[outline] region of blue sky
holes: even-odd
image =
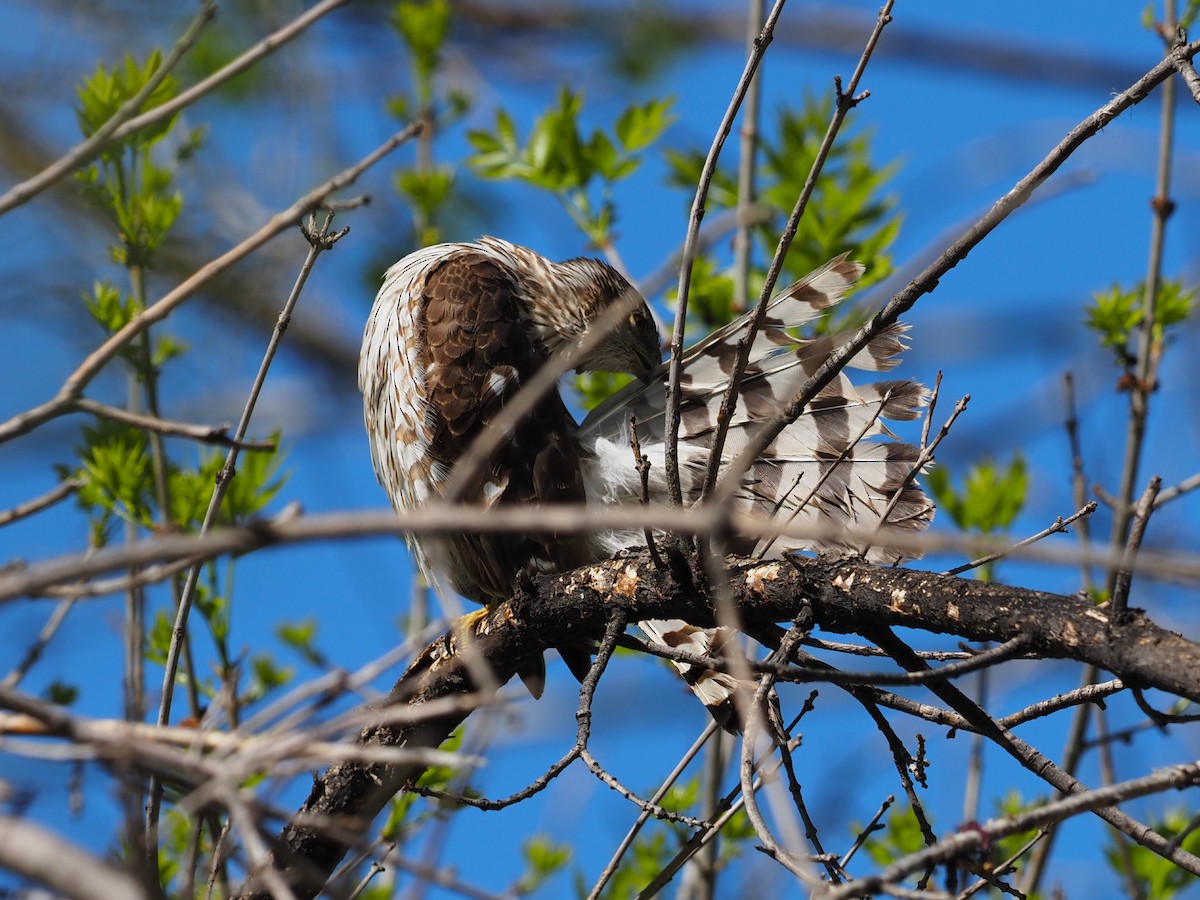
[[[1080,324],[1091,292],[1144,277],[1160,111],[1154,98],[1107,127],[1061,170],[1059,189],[1009,219],[908,316],[913,347],[901,372],[928,381],[944,370],[942,417],[959,395],[972,394],[971,409],[938,458],[957,471],[986,454],[1005,460],[1019,447],[1032,467],[1033,490],[1015,534],[1032,533],[1072,510],[1061,394],[1062,372],[1069,367],[1077,378],[1089,478],[1115,490],[1123,446],[1125,399],[1112,390],[1118,371]],[[1135,77],[1158,61],[1162,47],[1139,25],[1139,3],[983,4],[930,1],[899,6],[862,84],[872,92],[852,124],[871,133],[875,161],[902,163],[892,184],[906,221],[893,252],[899,266],[943,247],[1043,157],[1067,131],[1129,83],[1016,77],[887,53],[893,32],[937,35],[958,46],[1011,45],[1058,59],[1089,58]],[[186,191],[216,169],[229,177],[229,201],[195,215],[239,238],[308,187],[375,146],[395,125],[382,114],[381,96],[404,86],[372,84],[348,29],[333,16],[304,39],[327,54],[328,92],[284,94],[259,117],[214,99],[188,112],[188,124],[209,123],[208,167],[183,178]],[[378,540],[275,550],[238,562],[234,646],[257,650],[280,618],[318,620],[320,648],[338,665],[353,669],[393,647],[408,595],[409,565],[400,541]],[[499,104],[525,129],[566,80],[584,87],[590,125],[608,124],[628,102],[673,93],[678,117],[665,143],[706,148],[745,59],[739,45],[713,42],[671,64],[655,82],[634,89],[595,74],[598,58],[591,47],[559,44],[535,72],[450,47],[447,67],[477,95],[470,119],[438,140],[438,158],[456,162],[468,152],[464,128],[489,125]],[[66,234],[46,200],[0,219],[3,382],[0,417],[49,397],[100,336],[68,322],[71,298],[107,270],[95,236]],[[255,433],[285,426],[290,480],[278,502],[299,501],[308,512],[385,506],[369,464],[351,372],[317,372],[285,350],[269,383]],[[533,802],[499,813],[457,816],[442,856],[465,879],[497,891],[520,873],[519,846],[535,830],[572,842],[586,881],[593,880],[635,812],[578,766]],[[704,725],[704,713],[663,667],[624,656],[607,674],[597,700],[595,755],[633,788],[649,793]],[[828,845],[846,847],[845,819],[865,820],[897,785],[891,769],[878,769],[882,741],[857,709],[833,689],[822,689],[821,719],[806,732],[801,757],[810,808],[829,822]],[[319,267],[299,312],[353,344],[374,292],[361,275],[366,260],[385,256],[407,214],[390,188],[390,175],[412,152],[403,150],[361,183],[377,202],[344,218],[353,232]],[[171,415],[234,420],[264,340],[187,308],[169,322],[198,351],[168,372],[162,389]],[[573,742],[576,687],[562,666],[552,666],[547,696],[534,704],[514,685],[512,710],[495,715],[487,768],[473,784],[488,796],[505,796],[534,779]],[[72,83],[114,44],[90,38],[83,15],[58,20],[15,3],[0,47],[34,82],[49,58],[60,81],[39,84],[38,135],[60,148],[70,143]],[[120,597],[82,603],[24,687],[35,692],[57,677],[83,686],[79,710],[98,717],[119,714]],[[1162,369],[1143,472],[1161,472],[1167,486],[1196,471],[1200,433],[1194,385],[1200,382],[1192,323]],[[682,241],[689,197],[661,187],[665,166],[653,159],[618,190],[620,251],[634,276],[650,272]],[[5,779],[34,787],[33,813],[86,844],[103,847],[114,815],[107,777],[89,772],[82,815],[67,817],[62,766],[5,757]],[[1165,271],[1195,284],[1198,271],[1200,118],[1186,100],[1179,105],[1174,194],[1179,209],[1169,225]],[[490,186],[496,232],[559,259],[585,252],[584,241],[554,201],[521,186]],[[0,448],[0,510],[53,486],[52,464],[69,460],[79,422],[67,419]],[[849,76],[859,52],[807,51],[781,41],[770,50],[764,68],[764,110],[829,91],[834,73]],[[898,720],[903,738],[926,734],[935,763],[927,796],[940,830],[957,823],[967,742]],[[0,558],[37,559],[84,547],[85,525],[66,507],[3,531]],[[1079,896],[1115,896],[1115,883],[1096,863],[1103,834],[1092,819],[1071,825],[1053,875]],[[1009,664],[995,689],[1004,712],[1076,684],[1076,668],[1061,663]],[[1194,733],[1168,739],[1151,733],[1115,750],[1122,775],[1198,755]],[[1181,588],[1138,585],[1134,601],[1173,628],[1195,633],[1194,595]],[[50,607],[41,601],[0,607],[0,643],[7,667],[39,630]],[[1154,520],[1147,543],[1166,549],[1184,543],[1200,513],[1196,497],[1167,506]],[[1079,588],[1077,572],[1011,563],[999,574],[1014,583],[1067,593]],[[996,797],[1011,784],[1032,795],[1040,788],[989,750],[984,797]],[[306,250],[297,235],[277,239],[280,303]],[[1055,719],[1020,732],[1051,755],[1058,754],[1066,721]],[[780,875],[760,859],[736,868],[737,877],[787,892]],[[71,39],[96,52],[72,68],[61,64]],[[307,57],[286,51],[267,64],[286,75]],[[95,396],[119,397],[120,378],[98,381]],[[1113,726],[1138,720],[1138,714],[1114,703]],[[544,896],[566,896],[570,883],[560,879]],[[1174,797],[1133,808],[1149,816]],[[838,6],[874,16],[873,2]],[[1095,782],[1094,757],[1081,776]],[[784,17],[813,9],[799,2]]]

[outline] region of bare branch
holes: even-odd
[[[1162,491],[1157,498],[1155,502],[1155,508],[1173,500],[1182,495],[1200,487],[1200,473],[1196,473],[1168,489]]]
[[[783,268],[783,264],[815,186],[846,115],[870,94],[855,95],[859,82],[886,25],[891,22],[891,9],[895,0],[887,0],[879,12],[875,24],[849,82],[843,91],[840,76],[835,77],[836,96],[832,117],[796,202],[781,234],[755,308],[737,346],[737,357],[717,415],[717,422],[701,497],[706,499],[713,491],[722,462],[725,440],[737,405],[741,383],[749,361],[750,349],[765,317],[772,292]],[[740,482],[740,472],[734,472],[734,479]],[[733,492],[726,491],[726,503]]]
[[[110,143],[115,140],[118,129],[132,119],[192,46],[208,23],[216,16],[217,8],[215,0],[203,0],[200,10],[159,67],[136,94],[120,106],[107,121],[90,136],[74,147],[54,163],[33,177],[13,187],[0,198],[0,216],[26,202],[96,156]],[[154,122],[168,115],[154,110]],[[124,134],[131,134],[135,129],[129,129]]]
[[[679,510],[658,506],[616,506],[599,509],[575,505],[507,507],[484,511],[472,505],[437,504],[400,516],[389,510],[359,511],[300,516],[296,508],[285,509],[278,517],[214,530],[205,535],[165,534],[131,545],[110,546],[94,551],[67,555],[30,565],[14,565],[0,575],[0,604],[22,597],[48,594],[50,587],[128,567],[209,559],[226,554],[240,554],[279,544],[361,537],[371,535],[436,534],[454,531],[507,533],[518,532],[572,534],[647,528],[706,536],[732,531],[749,537],[764,538],[780,535],[811,541],[859,541],[871,538],[869,531],[772,522],[752,514],[735,513],[721,518],[712,508]],[[941,532],[916,535],[890,535],[876,545],[909,554],[948,552],[971,554],[1011,550],[1011,543],[993,536]],[[1183,579],[1200,579],[1200,556],[1176,552],[1167,553],[1146,550],[1131,565],[1132,571]],[[1060,547],[1043,543],[1022,548],[1018,558],[1053,563],[1121,564],[1123,554],[1104,550]],[[169,577],[174,569],[159,568],[141,573],[146,582]],[[765,565],[781,567],[776,561]]]
[[[48,887],[59,895],[80,900],[112,900],[116,898],[141,898],[150,896],[139,882],[130,875],[52,832],[31,821],[8,816],[0,816],[0,867]]]
[[[762,58],[773,38],[774,27],[782,11],[784,0],[776,0],[764,23],[763,28],[747,61],[745,68],[706,157],[692,205],[680,263],[680,270],[676,301],[676,311],[672,334],[665,416],[665,466],[670,502],[676,506],[682,505],[682,492],[679,475],[678,438],[681,416],[680,377],[692,267],[697,253],[696,243],[708,193],[722,147],[732,128],[733,121],[754,77]]]
[[[184,437],[204,443],[234,447],[247,450],[274,450],[276,445],[273,441],[246,441],[228,435],[230,425],[207,426],[169,420],[153,416],[140,414],[85,398],[80,398],[71,404],[76,410],[104,419],[129,425],[144,430],[164,435]]]
[[[54,488],[39,496],[6,510],[0,511],[0,528],[21,519],[35,514],[71,496],[82,485],[77,479],[67,479]]]
[[[1183,79],[1195,101],[1200,105],[1200,77],[1193,63],[1181,61],[1177,66],[1177,70]]]
[[[1015,551],[1038,542],[1052,534],[1063,532],[1074,522],[1093,513],[1099,505],[1094,501],[1090,501],[1081,508],[1065,519],[1060,516],[1056,518],[1055,522],[1040,532],[1014,544],[1011,550]],[[945,571],[946,575],[958,575],[1008,556],[1010,552],[997,552],[976,559],[969,562]]]
[[[206,264],[153,304],[147,307],[85,359],[68,378],[55,397],[0,424],[0,443],[10,440],[68,412],[80,398],[84,388],[119,351],[151,325],[163,319],[210,281],[281,233],[291,228],[304,215],[321,206],[329,195],[353,183],[363,172],[420,131],[421,123],[413,123],[395,134],[379,147],[358,162],[312,190],[272,218],[256,232],[216,259]]]
[[[829,900],[849,900],[900,882],[911,873],[945,862],[969,856],[985,842],[993,842],[1002,837],[1065,820],[1082,812],[1173,789],[1182,789],[1200,783],[1200,763],[1173,766],[1151,775],[1054,801],[1036,809],[1008,818],[991,820],[975,828],[961,830],[939,841],[936,845],[903,858],[876,875],[858,879],[828,892],[823,896]]]
[[[738,488],[742,476],[785,427],[796,420],[816,394],[829,383],[851,358],[913,306],[920,297],[934,289],[943,275],[959,262],[997,226],[1023,204],[1078,148],[1118,115],[1143,100],[1175,71],[1176,63],[1192,59],[1200,50],[1200,41],[1195,41],[1170,51],[1166,58],[1136,82],[1083,120],[1053,150],[912,282],[898,294],[865,326],[823,364],[782,413],[759,429],[723,474],[723,483],[713,494],[713,502],[726,503]]]
[[[1089,793],[1088,789],[1071,775],[1061,769],[1037,749],[1000,727],[996,721],[950,682],[933,682],[929,689],[970,721],[978,732],[989,738],[1027,769],[1065,794],[1079,795]],[[1169,840],[1116,808],[1102,805],[1098,808],[1091,807],[1099,817],[1147,848],[1169,860],[1184,870],[1200,875],[1200,858],[1177,847],[1171,846]],[[895,636],[888,626],[871,630],[868,625],[867,633],[901,664],[914,670],[926,669],[926,664],[914,655],[909,647]],[[1193,645],[1199,652],[1200,645]]]
[[[587,896],[587,900],[598,900],[603,889],[615,873],[620,862],[641,829],[651,816],[650,810],[643,808],[600,875]],[[719,727],[715,720],[710,720],[700,735],[671,771],[651,798],[651,802],[657,804],[665,795],[705,744],[717,733]]]
[[[1155,475],[1150,481],[1134,512],[1132,526],[1129,531],[1125,549],[1125,560],[1133,560],[1140,548],[1149,518],[1155,507],[1155,500],[1161,488],[1162,478]],[[1111,609],[1117,617],[1125,612],[1132,576],[1128,564],[1124,564],[1116,571],[1111,598]]]

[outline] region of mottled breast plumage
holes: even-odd
[[[615,271],[597,298],[593,281],[572,278],[573,266],[553,263],[525,249],[490,238],[475,244],[446,244],[417,251],[389,270],[368,321],[359,373],[372,456],[378,477],[398,511],[413,510],[442,496],[450,473],[505,405],[548,359],[555,343],[570,343],[572,329],[582,332],[607,303],[631,288]],[[477,468],[477,474],[456,499],[488,508],[497,504],[582,503],[586,500],[575,421],[556,390],[542,398]],[[594,557],[591,538],[576,535],[510,534],[482,535],[466,533],[408,541],[423,571],[432,582],[442,575],[456,591],[481,603],[509,598],[521,572],[562,570],[580,566]],[[573,298],[577,307],[598,303],[596,311],[571,309]]]

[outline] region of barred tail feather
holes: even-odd
[[[788,549],[843,550],[853,549],[835,536],[839,529],[919,530],[929,523],[934,508],[910,476],[918,454],[912,446],[897,442],[887,423],[915,419],[928,400],[928,390],[913,380],[894,380],[855,385],[843,371],[819,392],[798,420],[783,431],[743,477],[736,501],[741,509],[769,518],[782,518],[810,528],[813,538],[757,542],[736,550],[777,555]],[[762,424],[778,416],[818,367],[854,336],[848,332],[805,341],[786,330],[811,320],[841,300],[863,268],[841,256],[786,290],[772,301],[764,328],[754,340],[724,447],[722,469],[746,447]],[[652,374],[649,385],[634,384],[605,401],[584,421],[580,432],[590,456],[584,466],[589,493],[604,503],[635,502],[642,494],[630,447],[629,416],[635,416],[640,446],[651,462],[649,488],[651,500],[665,500],[665,382],[668,368],[665,364]],[[735,368],[737,342],[750,317],[744,316],[685,351],[681,376],[680,478],[687,502],[699,497],[716,433],[719,404]],[[869,371],[888,371],[898,364],[908,326],[897,324],[881,333],[849,361],[848,367]],[[645,543],[640,531],[603,537],[607,548]],[[871,549],[869,559],[896,562],[899,554]],[[882,516],[895,497],[885,523]]]
[[[737,734],[744,728],[745,708],[751,697],[755,686],[755,682],[740,680],[730,674],[688,664],[671,661],[682,677],[720,726],[731,733]],[[718,655],[724,646],[736,634],[732,629],[724,628],[703,629],[674,618],[674,620],[651,620],[639,622],[638,627],[654,642],[673,648],[683,648],[699,655],[710,656]]]

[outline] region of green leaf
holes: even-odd
[[[1170,900],[1197,881],[1194,876],[1145,847],[1127,841],[1124,852],[1118,850],[1115,842],[1120,836],[1110,836],[1109,845],[1105,851],[1110,867],[1138,886],[1140,895],[1149,900]],[[1192,813],[1182,809],[1176,809],[1157,820],[1151,819],[1148,824],[1156,832],[1170,839],[1181,835],[1190,825]],[[1200,851],[1200,831],[1192,830],[1178,842],[1181,850],[1194,854]]]
[[[50,703],[62,706],[69,706],[75,703],[79,695],[79,687],[56,679],[46,686],[42,693],[43,698]]]
[[[110,335],[124,327],[140,310],[140,306],[134,298],[123,294],[115,285],[106,280],[93,282],[92,292],[83,294],[85,305],[95,321]]]
[[[279,472],[286,455],[280,448],[281,434],[275,431],[271,437],[276,446],[275,450],[255,450],[245,451],[240,455],[236,475],[229,483],[221,507],[222,516],[227,523],[236,524],[254,515],[267,506],[287,481],[287,474]]]
[[[442,208],[447,201],[453,189],[454,181],[454,169],[448,166],[442,166],[431,170],[421,171],[414,169],[401,170],[396,176],[396,185],[399,192],[426,217],[433,218]]]
[[[873,832],[873,836],[868,837],[864,845],[872,860],[879,866],[886,866],[898,859],[919,851],[925,847],[925,841],[915,814],[911,805],[894,808],[888,815],[884,825]],[[862,832],[864,826],[857,823],[851,823],[851,833],[856,835]]]
[[[689,294],[689,318],[695,315],[700,330],[707,333],[730,322],[738,314],[734,307],[734,283],[731,273],[718,270],[715,261],[710,257],[698,257],[693,265]],[[673,307],[677,301],[676,290],[672,289],[667,300]]]
[[[1131,331],[1142,319],[1140,292],[1136,289],[1125,291],[1115,283],[1109,291],[1094,294],[1094,303],[1085,308],[1087,326],[1100,336],[1102,345],[1118,350],[1118,356],[1123,362],[1127,355],[1125,349],[1129,341]]]
[[[617,143],[604,130],[594,130],[585,138],[579,122],[583,104],[582,95],[563,86],[552,105],[537,118],[523,144],[512,120],[502,109],[497,112],[495,131],[473,130],[466,136],[476,152],[468,162],[483,178],[521,180],[554,194],[593,246],[610,241],[616,211],[610,195],[612,185],[634,173],[642,160],[638,154],[658,138],[669,121],[671,100],[652,100],[629,108],[619,117]]]
[[[1178,21],[1179,25],[1185,29],[1190,29],[1192,25],[1200,14],[1200,0],[1189,0],[1183,12],[1180,16]]]
[[[1026,801],[1016,789],[1010,791],[996,803],[996,812],[998,817],[1012,818],[1027,812],[1033,811],[1045,805],[1045,801],[1041,799]],[[1008,859],[1013,856],[1037,834],[1039,829],[1033,828],[1011,834],[997,841],[992,850],[991,858],[999,862]]]
[[[145,527],[152,526],[151,506],[154,487],[145,433],[129,426],[103,421],[83,429],[85,444],[78,452],[80,467],[73,475],[82,482],[76,498],[79,505],[89,513],[99,516],[106,531],[108,522],[114,517]]]
[[[198,583],[196,588],[195,599],[195,605],[209,629],[214,641],[219,645],[223,645],[228,638],[230,630],[229,604],[226,598],[212,590],[204,584]],[[215,581],[215,570],[210,570],[214,575]]]
[[[157,72],[162,62],[161,52],[155,49],[141,65],[129,54],[124,57],[123,64],[110,69],[102,63],[77,86],[78,105],[76,109],[77,120],[84,136],[89,137],[108,121],[123,104],[135,96]],[[123,147],[132,144],[148,146],[160,140],[171,128],[175,120],[175,115],[132,134],[121,142],[109,145],[102,155],[102,159],[111,159],[120,153]],[[152,92],[141,109],[145,111],[161,105],[174,97],[179,84],[173,76],[168,75]]]
[[[312,618],[308,618],[299,623],[281,622],[276,626],[276,634],[283,643],[297,652],[308,662],[316,667],[323,668],[327,667],[327,659],[317,648],[315,642],[318,626],[316,620]]]
[[[414,79],[417,89],[419,106],[424,107],[431,105],[433,96],[432,79],[440,63],[440,52],[448,33],[451,19],[451,7],[448,0],[400,0],[393,9],[390,21],[411,53]]]
[[[667,183],[672,186],[680,187],[689,193],[689,203],[701,175],[705,159],[705,153],[696,150],[686,151],[668,149],[663,153],[668,166]],[[714,173],[708,196],[709,202],[716,207],[733,208],[737,202],[737,180],[730,170],[718,166]]]
[[[541,887],[548,879],[568,865],[572,857],[572,849],[569,844],[555,842],[548,835],[535,835],[523,843],[522,850],[526,863],[526,872],[517,880],[513,890],[519,895],[529,894]]]
[[[624,163],[637,161],[624,160],[618,153],[616,148],[610,139],[602,132],[597,130],[593,133],[587,148],[587,154],[590,158],[592,165],[600,176],[610,181],[616,181],[620,176],[614,177],[616,173],[622,170]]]
[[[1007,467],[1002,468],[990,460],[971,466],[961,488],[953,486],[949,470],[943,466],[936,467],[926,480],[940,507],[960,529],[988,533],[1009,528],[1023,506],[1029,485],[1029,479],[1022,456],[1018,452]]]
[[[643,104],[630,106],[620,116],[614,126],[615,133],[623,148],[629,152],[635,152],[646,148],[659,140],[665,130],[676,119],[670,111],[675,101],[673,97],[666,98],[653,98]]]
[[[633,380],[631,376],[621,373],[597,372],[584,373],[574,376],[574,386],[579,398],[580,406],[588,412],[609,396],[622,388]]]
[[[1100,336],[1102,346],[1108,347],[1114,351],[1117,364],[1127,368],[1135,363],[1129,348],[1134,341],[1134,330],[1143,324],[1145,317],[1145,283],[1141,282],[1129,289],[1124,289],[1115,283],[1108,291],[1094,294],[1093,303],[1085,307],[1087,326]],[[1155,345],[1161,346],[1167,343],[1173,335],[1169,332],[1190,316],[1195,305],[1196,295],[1177,279],[1168,279],[1161,282],[1155,304],[1155,316],[1151,338]]]
[[[165,610],[160,609],[155,612],[153,621],[148,633],[145,645],[145,655],[147,660],[160,665],[164,665],[168,657],[174,626],[173,620],[168,616]]]
[[[251,688],[247,692],[250,699],[259,699],[271,690],[284,686],[294,678],[294,670],[288,667],[279,667],[267,653],[254,654],[251,660],[251,667],[253,675]]]
[[[670,788],[662,798],[660,804],[665,810],[682,814],[686,813],[694,807],[699,798],[700,782],[698,776],[681,783],[678,782]]]

